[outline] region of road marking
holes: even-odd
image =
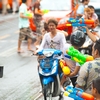
[[[11,43],[9,42],[13,43],[19,41],[17,40],[0,40],[0,42],[4,43],[8,42]]]
[[[17,47],[13,47],[15,48],[12,48],[0,53],[0,56],[3,57],[9,57],[15,54],[17,54]],[[23,57],[32,57],[36,58],[38,56],[33,55],[33,52],[29,51],[24,47],[23,50],[25,51],[22,53],[18,53]],[[1,47],[0,46],[0,48],[1,48]]]
[[[44,95],[43,94],[42,92],[38,92],[35,97],[34,100],[37,100]]]
[[[18,30],[14,33],[17,34],[19,33],[19,30]]]
[[[7,34],[3,36],[0,36],[0,40],[3,39],[8,38],[6,37],[11,37],[9,36],[11,35]]]
[[[4,57],[8,57],[16,53],[16,51],[17,47],[13,47],[15,48],[12,48],[0,53],[0,56]]]

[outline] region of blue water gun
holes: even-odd
[[[65,24],[68,26],[86,26],[88,24],[94,24],[94,20],[87,20],[82,18],[77,20],[78,19],[71,18],[67,21],[71,23],[69,24]]]
[[[75,88],[69,85],[70,86],[65,87],[65,94],[64,92],[65,96],[69,96],[70,97],[75,99],[73,100],[94,100],[94,98],[91,94],[85,93],[82,89],[78,88],[75,87]],[[68,95],[68,93],[69,93],[69,94]]]

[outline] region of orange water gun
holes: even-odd
[[[67,21],[71,23],[69,24],[65,24],[68,26],[85,26],[89,24],[93,25],[94,24],[94,20],[90,19],[92,20],[87,19],[89,20],[83,18],[79,19],[78,19],[71,18]]]

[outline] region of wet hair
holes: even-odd
[[[22,0],[22,3],[26,3],[28,1],[26,0]]]
[[[94,6],[90,5],[88,5],[88,8],[93,9],[95,10]]]
[[[100,56],[100,39],[96,41],[94,46],[94,50],[98,50]]]
[[[91,12],[91,9],[88,7],[84,9],[84,12]]]
[[[96,78],[94,81],[93,79],[92,85],[93,83],[93,87],[94,89],[95,87],[100,95],[100,77]]]
[[[57,26],[58,25],[58,21],[54,18],[50,18],[52,19],[49,19],[47,24],[52,23],[53,23]]]

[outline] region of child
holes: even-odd
[[[32,32],[29,27],[29,22],[30,16],[27,16],[26,14],[27,10],[28,6],[27,8],[28,2],[28,0],[22,0],[22,3],[19,9],[19,26],[20,32],[18,42],[18,51],[16,52],[21,53],[22,52],[21,48],[22,40],[25,40],[26,36],[28,37],[28,50],[33,51],[31,48],[32,38],[31,32],[32,34]]]
[[[91,9],[91,16],[92,18],[95,22],[95,26],[94,27],[98,26],[99,24],[99,22],[97,14],[95,12],[95,8],[92,6],[90,5],[87,7]]]
[[[84,9],[84,13],[82,17],[82,18],[87,19],[92,19],[91,14],[91,9],[87,7],[87,8]]]
[[[65,56],[66,54],[66,50],[68,50],[68,48],[72,45],[75,49],[79,49],[79,47],[81,47],[85,41],[85,34],[82,32],[78,30],[74,31],[76,32],[73,32],[70,38],[70,40],[71,44],[68,45],[67,43],[64,47],[64,48],[63,52]],[[69,76],[72,82],[72,85],[75,86],[76,78],[77,80],[78,73],[80,69],[80,65],[74,61],[73,61],[70,59],[64,57],[64,59],[66,62],[71,71],[72,72],[68,75],[67,76],[68,78]],[[61,84],[63,84],[65,80],[65,76],[67,75],[63,75],[61,82]]]
[[[84,15],[81,17],[85,20],[93,20],[93,18],[91,16],[91,9],[87,7],[87,8],[84,9]],[[87,25],[87,27],[91,29],[94,25]]]
[[[96,78],[98,79],[93,80],[92,85],[92,94],[95,98],[95,100],[100,100],[100,77]]]

